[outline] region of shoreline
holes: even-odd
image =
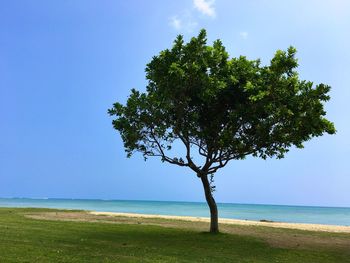
[[[231,219],[223,218],[219,218],[219,224],[239,225],[254,226],[259,226],[279,228],[291,229],[311,231],[317,231],[339,233],[350,233],[350,226],[331,225],[319,224],[297,223],[273,222],[265,222],[249,220]],[[152,218],[174,220],[178,220],[196,222],[205,222],[209,223],[210,219],[207,217],[180,216],[150,214],[130,213],[110,212],[88,211],[87,212],[94,215],[100,215],[121,217],[144,218]]]

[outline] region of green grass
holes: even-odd
[[[158,225],[114,223],[100,222],[82,222],[43,220],[33,219],[25,217],[25,213],[33,213],[51,211],[47,209],[24,209],[0,208],[0,262],[149,262],[294,262],[300,262],[304,263],[311,262],[319,263],[328,262],[350,262],[350,249],[341,249],[331,246],[313,247],[313,249],[300,247],[296,248],[282,248],[270,245],[262,238],[247,235],[229,234],[212,235],[207,233],[183,228],[165,227]],[[322,238],[329,238],[330,245],[336,235],[322,233]],[[343,234],[341,238],[350,240],[350,235]],[[318,235],[310,232],[311,238]],[[287,230],[288,234],[293,235],[293,231]]]

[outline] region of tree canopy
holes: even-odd
[[[146,67],[146,77],[148,81],[146,92],[142,93],[133,89],[125,106],[116,102],[109,111],[110,115],[117,116],[113,121],[114,128],[120,132],[128,156],[137,151],[142,153],[145,157],[158,156],[164,161],[182,166],[187,166],[198,174],[214,173],[233,159],[242,159],[249,155],[265,158],[272,157],[282,158],[292,145],[302,149],[304,141],[326,133],[333,134],[335,130],[334,125],[326,119],[323,103],[330,99],[328,94],[330,86],[323,84],[314,85],[311,81],[300,80],[296,69],[298,65],[295,55],[297,50],[290,46],[287,51],[278,50],[267,66],[261,65],[260,60],[249,60],[244,56],[230,58],[221,41],[216,39],[212,46],[207,45],[206,30],[201,30],[198,36],[185,43],[181,34],[177,37],[172,48],[161,51]],[[180,140],[186,147],[186,156],[171,156],[167,154],[175,140]],[[201,164],[194,164],[192,156],[194,150],[204,157],[205,162]]]

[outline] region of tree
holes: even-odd
[[[197,37],[193,37],[188,43],[184,43],[183,36],[179,35],[175,40],[172,48],[161,51],[159,55],[154,56],[146,68],[146,76],[148,84],[144,93],[132,89],[126,105],[115,103],[108,113],[114,117],[113,127],[120,132],[128,158],[135,152],[141,152],[145,158],[158,156],[164,162],[190,168],[202,182],[211,217],[210,232],[219,232],[217,206],[213,197],[212,176],[230,161],[243,159],[249,155],[265,159],[269,157],[283,158],[291,147],[303,148],[303,143],[316,136],[320,136],[324,133],[335,134],[334,125],[324,117],[326,113],[322,104],[331,98],[327,95],[331,87],[324,84],[314,86],[312,82],[298,79],[296,49],[290,46],[287,51],[278,50],[268,66],[262,66],[259,60],[249,60],[245,57],[230,58],[220,40],[214,41],[212,46],[206,44],[206,31],[202,29]],[[178,141],[184,146],[183,156],[175,156],[172,147]]]

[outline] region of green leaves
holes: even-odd
[[[293,47],[289,47],[287,51],[287,52],[280,50],[276,52],[274,57],[271,61],[271,65],[270,66],[271,70],[278,74],[285,74],[290,77],[293,73],[293,69],[297,67],[298,65],[296,57],[295,59],[296,49]]]
[[[183,166],[189,166],[198,173],[199,169],[207,173],[214,172],[233,159],[242,159],[249,155],[265,158],[272,157],[283,158],[291,146],[302,148],[305,141],[325,133],[334,134],[335,130],[333,123],[326,119],[323,103],[329,100],[330,86],[323,84],[314,86],[312,82],[300,80],[297,71],[296,49],[290,46],[287,51],[278,50],[269,65],[262,66],[259,60],[249,60],[245,57],[230,58],[220,40],[215,41],[212,46],[206,44],[206,30],[201,30],[198,36],[185,43],[182,36],[177,37],[172,48],[162,51],[150,61],[146,68],[147,90],[144,94],[133,89],[125,106],[117,102],[107,112],[114,117],[113,126],[121,134],[128,157],[136,150],[146,156],[158,156],[164,161]],[[174,140],[183,143],[186,149],[186,156],[168,157]],[[205,160],[204,165],[193,165],[192,158],[194,148]]]

